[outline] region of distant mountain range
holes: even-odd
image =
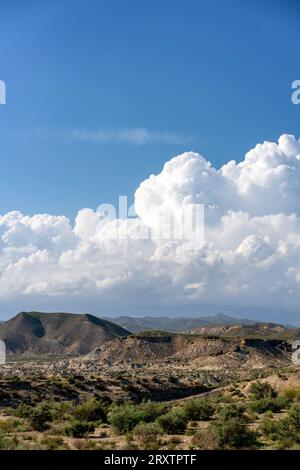
[[[22,312],[0,325],[0,339],[5,341],[8,354],[31,356],[62,356],[75,355],[79,356],[86,355],[96,350],[104,350],[100,348],[106,343],[111,342],[121,337],[126,337],[132,334],[141,334],[149,337],[161,332],[166,335],[181,333],[187,333],[195,335],[223,337],[258,338],[289,340],[300,338],[300,329],[290,329],[278,324],[257,322],[247,319],[239,319],[223,314],[193,318],[178,317],[172,318],[166,316],[156,317],[147,316],[141,317],[120,316],[113,319],[107,318],[101,318],[87,314],[57,313]],[[122,342],[120,344],[132,344]]]
[[[272,323],[263,323],[259,322],[257,323],[247,324],[217,325],[205,326],[199,327],[192,331],[192,334],[197,335],[209,335],[229,337],[252,338],[284,339],[288,340],[292,340],[300,338],[300,328],[287,328],[281,325]]]
[[[26,312],[21,312],[11,319],[5,322],[0,325],[0,339],[5,341],[8,354],[19,354],[31,356],[46,355],[83,355],[88,353],[95,348],[99,347],[106,342],[120,336],[125,336],[130,333],[123,328],[109,321],[101,319],[92,315],[86,314],[54,313]]]
[[[200,304],[198,305],[181,305],[153,306],[146,306],[132,307],[130,312],[125,312],[118,309],[106,310],[105,317],[111,317],[114,322],[116,318],[125,316],[128,317],[151,317],[190,318],[209,317],[221,314],[242,320],[246,318],[258,322],[263,322],[276,323],[291,326],[300,326],[300,313],[286,310],[276,310],[263,306],[246,307],[231,305],[222,305]]]
[[[121,316],[113,318],[107,318],[107,320],[112,321],[116,323],[127,330],[131,331],[133,333],[144,331],[159,330],[173,332],[190,332],[200,327],[208,326],[229,325],[250,325],[256,322],[255,321],[246,319],[239,319],[223,314],[217,314],[219,315],[203,316],[195,318],[178,317],[172,318],[167,316],[153,317],[149,316],[139,317]]]

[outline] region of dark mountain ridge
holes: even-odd
[[[120,336],[125,336],[130,333],[118,325],[106,320],[101,319],[92,315],[86,314],[56,313],[26,312],[20,312],[14,317],[0,325],[0,339],[5,342],[8,354],[19,354],[31,356],[36,355],[83,355],[113,339]]]

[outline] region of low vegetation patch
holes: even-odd
[[[232,384],[228,381],[228,385],[217,394],[164,402],[146,400],[138,403],[128,400],[124,402],[110,402],[116,397],[106,398],[106,394],[100,395],[89,392],[84,394],[85,400],[77,397],[60,402],[53,399],[35,404],[34,400],[17,405],[13,408],[2,408],[0,416],[0,450],[39,449],[43,450],[68,449],[145,449],[153,450],[166,449],[172,450],[184,448],[197,449],[289,449],[300,448],[300,389],[289,387],[279,394],[269,383],[257,381],[262,378],[257,376],[248,389],[237,381]],[[137,371],[127,372],[123,371],[120,378],[125,384],[130,383],[130,377],[135,375]],[[178,384],[182,379],[182,372],[176,376],[174,370],[162,379],[162,383],[166,383],[170,375],[178,378]],[[136,386],[144,387],[150,382],[143,376]],[[98,381],[97,376],[91,377],[85,382],[88,389],[90,383]],[[70,380],[79,381],[78,376],[73,375]]]
[[[167,407],[165,404],[148,401],[138,405],[130,404],[126,404],[118,406],[113,407],[110,412],[108,418],[110,423],[116,431],[120,434],[125,434],[132,431],[137,425],[141,422],[147,423],[152,422],[162,415],[167,411]]]

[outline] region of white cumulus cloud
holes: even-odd
[[[16,211],[0,216],[0,299],[8,306],[11,299],[19,299],[20,308],[25,301],[37,306],[40,299],[56,299],[63,308],[71,298],[75,305],[77,299],[92,299],[119,305],[147,304],[152,305],[180,303],[184,305],[201,302],[243,306],[261,304],[271,307],[298,308],[300,297],[300,210],[299,206],[300,186],[300,141],[290,135],[282,135],[277,142],[264,142],[248,152],[240,163],[230,161],[217,170],[200,154],[188,152],[173,158],[166,163],[159,174],[152,175],[137,188],[135,196],[136,218],[104,221],[98,212],[88,208],[80,209],[73,225],[66,217],[43,214],[27,216]],[[192,203],[205,204],[205,243],[196,250],[187,251],[184,240],[148,239],[149,230],[154,228],[172,213],[176,223],[181,224],[178,215],[183,207]]]

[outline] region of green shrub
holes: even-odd
[[[299,450],[299,445],[297,445],[293,439],[289,437],[283,437],[277,442],[276,449],[279,450],[284,450],[295,449]]]
[[[186,416],[188,420],[209,420],[214,413],[215,409],[213,405],[210,400],[203,398],[190,400],[185,403],[183,408]]]
[[[218,416],[218,421],[220,422],[227,421],[233,418],[237,418],[241,421],[246,423],[247,419],[244,413],[245,413],[245,409],[243,406],[235,404],[230,404],[221,409],[221,410]]]
[[[278,411],[289,408],[292,402],[290,398],[285,395],[280,395],[273,399],[273,405],[278,408],[277,409]]]
[[[58,420],[63,420],[71,414],[74,408],[74,404],[72,402],[68,401],[63,401],[65,402],[53,403],[51,407],[51,412],[53,419]]]
[[[279,448],[287,448],[291,447],[292,443],[300,443],[300,405],[295,404],[290,409],[287,417],[280,419],[276,421],[268,419],[264,419],[261,424],[260,428],[263,434],[267,436],[270,440],[279,442]]]
[[[42,432],[49,428],[49,427],[48,423],[52,421],[52,417],[48,407],[46,406],[48,405],[39,405],[37,406],[31,410],[29,417],[29,422],[33,430],[37,431]]]
[[[89,433],[93,433],[95,430],[95,425],[92,423],[87,423],[76,421],[73,422],[73,423],[65,428],[65,434],[68,436],[77,438],[81,438],[86,437]]]
[[[222,422],[216,423],[216,429],[218,434],[219,444],[220,449],[254,449],[259,447],[258,437],[257,433],[248,429],[246,425],[238,418],[230,418],[229,420]]]
[[[1,420],[0,423],[0,432],[2,431],[7,433],[11,433],[15,431],[16,431],[16,429],[20,427],[21,424],[19,420],[18,419],[14,419],[10,418],[9,419]]]
[[[12,414],[15,416],[23,418],[27,418],[29,417],[31,413],[33,408],[23,403],[21,403],[13,412]]]
[[[191,440],[191,449],[195,449],[214,450],[219,448],[219,435],[216,427],[210,424],[209,428],[201,431],[196,432],[193,436]]]
[[[282,396],[278,396],[278,397],[272,399],[268,398],[261,399],[250,402],[249,405],[250,410],[257,413],[264,413],[268,411],[274,412],[278,412],[288,407],[289,405],[289,401],[286,397]]]
[[[295,433],[300,433],[300,405],[298,404],[294,404],[290,409],[288,415],[288,417],[290,421],[290,425],[292,429]]]
[[[144,421],[147,422],[155,421],[158,417],[164,414],[168,411],[168,405],[164,403],[162,403],[154,402],[149,400],[144,402],[143,402],[139,405],[136,406],[144,413]]]
[[[300,394],[298,389],[292,387],[288,387],[290,388],[285,389],[283,393],[285,397],[286,396],[292,403],[292,401],[296,401],[300,398]]]
[[[276,421],[268,418],[264,418],[261,423],[260,425],[260,429],[261,433],[273,441],[279,440],[281,436],[280,431],[280,425],[279,421]]]
[[[271,400],[267,399],[259,399],[261,400],[256,400],[249,403],[249,408],[252,412],[261,414],[266,412],[267,411],[274,411],[270,409],[270,406]]]
[[[107,423],[107,414],[108,408],[107,404],[100,401],[94,400],[90,400],[86,402],[76,406],[74,409],[73,414],[76,420],[81,421],[91,422],[96,421],[100,421],[103,423]]]
[[[254,400],[269,399],[276,398],[277,394],[276,390],[269,384],[265,382],[256,382],[250,385],[249,391],[251,394]]]
[[[229,404],[234,402],[234,398],[230,395],[229,395],[217,394],[219,395],[215,395],[212,400],[216,404],[225,403]]]
[[[18,444],[18,440],[16,436],[12,437],[12,438],[8,436],[2,431],[0,431],[0,450],[15,450]]]
[[[56,436],[58,437],[47,437],[41,440],[41,445],[46,447],[47,450],[55,450],[65,448],[63,439],[64,438]]]
[[[125,434],[133,430],[133,429],[138,423],[142,421],[146,421],[146,413],[137,406],[132,404],[127,404],[114,407],[109,414],[109,422],[117,432],[121,434]]]
[[[159,417],[157,421],[165,433],[170,434],[175,434],[184,432],[186,428],[188,420],[183,409],[181,408],[175,408],[175,409]]]
[[[145,423],[141,422],[133,429],[133,434],[137,441],[142,445],[144,450],[154,450],[158,448],[159,444],[159,437],[163,432],[161,426],[157,422]]]
[[[138,423],[143,422],[147,423],[155,421],[158,417],[166,413],[168,408],[165,404],[148,401],[142,403],[138,405],[131,404],[127,404],[113,407],[109,415],[109,421],[117,432],[121,434],[125,434],[133,430],[133,429]]]

